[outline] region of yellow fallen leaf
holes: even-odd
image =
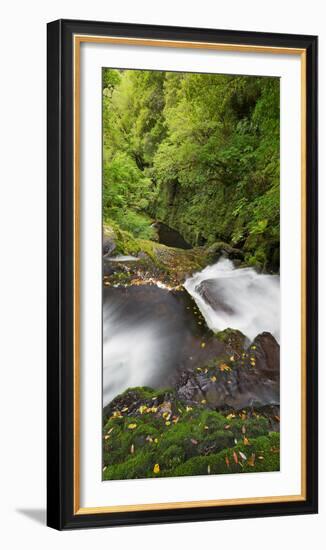
[[[204,400],[201,400],[201,404],[206,404],[207,403],[206,399],[202,399]]]
[[[165,422],[166,426],[168,426],[172,423],[169,421],[167,421]]]
[[[158,444],[156,443],[158,443],[158,438],[154,438],[154,443]]]
[[[156,474],[160,472],[160,468],[159,464],[155,464],[153,470],[154,473]]]
[[[253,467],[255,463],[255,454],[254,452],[248,460],[247,463],[248,465]]]
[[[215,375],[214,374],[211,378],[210,376],[210,380],[213,382],[216,382],[217,379]]]
[[[187,412],[192,411],[192,407],[188,406],[186,406],[186,410]]]
[[[246,437],[244,437],[243,441],[244,445],[249,445],[250,444],[248,438]]]
[[[219,366],[220,371],[222,372],[227,371],[225,372],[231,371],[231,369],[227,364],[223,363],[222,362]]]
[[[230,358],[230,362],[231,360],[232,362],[236,360],[235,359],[234,356],[231,356]]]
[[[136,428],[137,426],[137,424],[136,423],[132,423],[128,425],[128,429],[131,429],[132,430]]]
[[[206,345],[206,343],[204,342],[203,343],[202,341],[201,346],[203,349]]]
[[[145,405],[141,405],[143,406],[140,406],[138,410],[139,410],[140,414],[142,414],[147,411],[147,406]]]

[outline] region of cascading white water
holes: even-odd
[[[108,255],[103,258],[110,262],[130,262],[139,261],[139,259],[140,258],[129,255],[124,255],[112,256]]]
[[[107,309],[104,315],[103,324],[104,328],[103,333],[103,406],[107,404],[117,395],[121,393],[128,387],[148,385],[153,373],[154,359],[157,361],[155,368],[160,369],[161,363],[159,351],[162,347],[164,339],[161,338],[159,327],[147,325],[134,326],[134,327],[129,326],[114,313]]]
[[[115,397],[130,387],[166,385],[166,377],[168,372],[174,369],[179,362],[180,344],[183,340],[184,328],[181,321],[182,315],[176,314],[174,319],[171,318],[171,311],[179,311],[180,305],[169,291],[154,285],[146,288],[144,293],[140,287],[130,287],[126,289],[111,289],[111,293],[104,303],[103,314],[103,405],[105,406]],[[140,297],[138,291],[143,292]]]
[[[260,332],[266,331],[271,333],[279,342],[280,320],[280,292],[279,275],[258,274],[253,268],[236,269],[230,260],[223,258],[216,263],[195,274],[184,282],[184,286],[194,299],[209,327],[214,331],[219,331],[229,328],[238,329],[252,341]]]
[[[103,405],[105,406],[115,397],[130,387],[141,386],[161,387],[168,385],[168,376],[183,364],[191,362],[192,357],[200,347],[201,338],[198,334],[194,336],[190,325],[194,319],[192,309],[185,300],[185,293],[171,293],[161,284],[157,283],[146,287],[111,288],[106,291],[103,310]],[[266,331],[271,332],[279,340],[279,276],[258,274],[251,268],[236,269],[230,260],[222,259],[215,264],[207,267],[186,280],[184,287],[196,302],[209,328],[215,331],[231,328],[239,330],[252,340],[260,333]]]

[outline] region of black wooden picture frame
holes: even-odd
[[[48,162],[47,181],[48,193],[47,197],[48,293],[47,331],[48,339],[47,378],[47,522],[49,526],[59,530],[81,528],[258,517],[317,513],[318,487],[317,457],[318,443],[317,395],[318,391],[317,362],[317,125],[317,37],[313,36],[144,25],[68,20],[58,20],[48,24],[47,69],[47,148]],[[303,296],[305,308],[305,353],[303,359],[303,378],[306,390],[302,406],[305,411],[303,448],[305,457],[303,470],[304,496],[297,500],[287,499],[265,502],[254,498],[251,502],[220,505],[169,506],[123,511],[80,510],[78,504],[78,486],[76,489],[76,436],[78,397],[75,364],[78,359],[75,342],[79,308],[76,298],[76,257],[75,225],[79,215],[76,211],[74,160],[75,149],[74,102],[74,49],[76,36],[110,37],[203,44],[215,44],[243,48],[247,47],[297,50],[301,52],[305,60],[305,149],[304,153],[305,209],[305,286]]]

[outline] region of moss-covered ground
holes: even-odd
[[[191,408],[176,399],[173,390],[156,391],[149,388],[136,388],[125,392],[114,401],[114,405],[104,418],[103,433],[103,480],[124,479],[222,474],[278,471],[280,466],[279,457],[279,433],[269,431],[269,422],[263,412],[246,410],[223,413],[208,409],[205,402]]]

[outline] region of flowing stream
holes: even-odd
[[[259,333],[266,331],[271,332],[279,340],[279,276],[259,274],[252,268],[235,269],[231,261],[221,258],[216,264],[207,267],[186,280],[184,287],[186,291],[172,291],[153,285],[105,288],[103,292],[103,403],[104,407],[116,396],[128,388],[138,386],[166,387],[177,370],[200,364],[218,355],[220,343],[208,330],[219,331],[229,327],[240,330],[252,341]],[[201,321],[195,310],[195,305],[191,298],[195,301],[202,315]],[[204,350],[200,345],[204,337],[206,343]]]
[[[179,365],[183,363],[184,356],[191,347],[193,337],[198,331],[197,326],[190,308],[191,298],[184,292],[173,292],[152,284],[148,285],[111,288],[105,288],[103,295],[104,302],[103,319],[103,406],[107,404],[116,396],[129,387],[142,386],[162,387],[168,385],[168,375],[173,373]]]
[[[258,274],[253,268],[236,269],[230,260],[222,258],[215,264],[206,268],[185,281],[184,286],[188,292],[193,297],[202,313],[209,328],[216,332],[230,327],[239,330],[252,341],[260,332],[269,331],[279,342],[279,329],[280,300],[279,275]]]

